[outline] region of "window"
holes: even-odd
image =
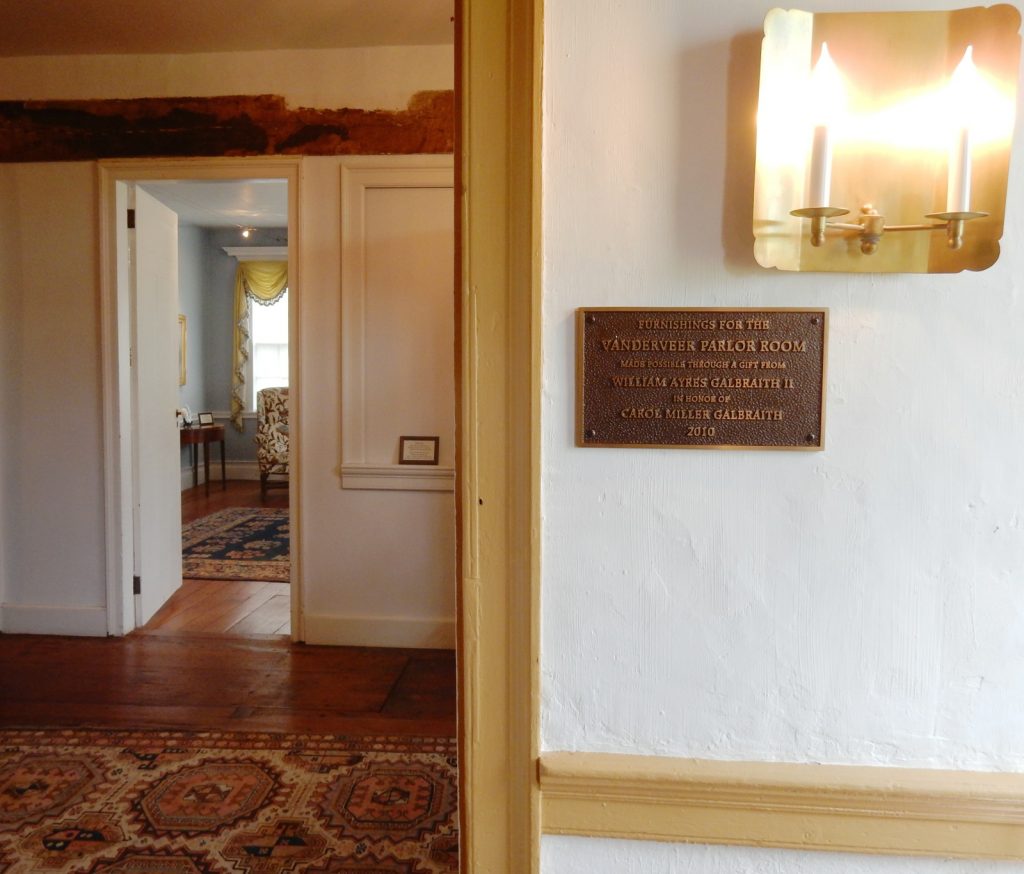
[[[288,386],[289,368],[288,339],[288,289],[274,303],[266,306],[250,301],[250,348],[249,367],[251,371],[251,378],[247,380],[251,392],[248,399],[250,409],[255,410],[256,393],[263,388]]]

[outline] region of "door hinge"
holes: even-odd
[[[133,578],[133,595],[141,595],[141,577],[136,574]]]
[[[133,207],[127,210],[127,229],[135,229],[136,225],[136,211]]]

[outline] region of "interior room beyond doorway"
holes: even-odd
[[[182,570],[180,585],[145,625],[145,631],[261,636],[291,635],[289,472],[290,427],[288,409],[290,327],[288,293],[288,187],[285,179],[150,180],[137,186],[177,216],[176,283],[178,342],[176,423],[178,428],[177,491],[180,496]]]

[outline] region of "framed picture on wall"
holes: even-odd
[[[186,366],[187,336],[187,320],[184,314],[178,314],[179,336],[179,386],[185,386],[187,378]]]
[[[439,460],[439,436],[400,436],[400,443],[399,464],[437,465]]]

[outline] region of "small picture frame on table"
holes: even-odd
[[[439,436],[400,436],[399,464],[422,465],[437,465],[439,461]]]
[[[212,412],[200,412],[198,415],[198,423],[200,427],[212,425],[214,424],[214,418]]]

